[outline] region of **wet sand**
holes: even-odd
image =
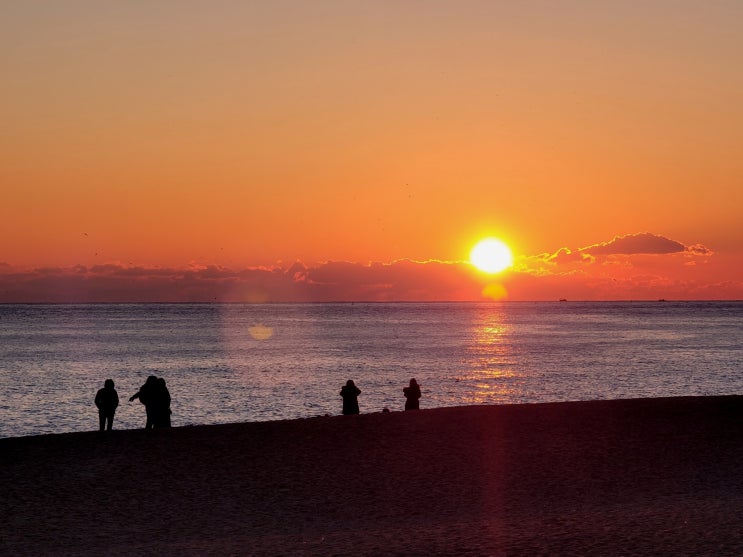
[[[0,555],[640,555],[743,555],[743,397],[702,397],[498,406],[477,406],[270,422],[175,428],[169,430],[96,432],[0,439]]]

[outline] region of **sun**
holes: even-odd
[[[509,247],[501,240],[494,238],[486,238],[477,243],[472,249],[470,253],[470,260],[473,265],[483,272],[492,273],[497,273],[506,269],[513,265],[513,256]]]

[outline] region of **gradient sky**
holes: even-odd
[[[306,300],[515,299],[743,299],[743,102],[743,3],[735,1],[582,2],[412,1],[150,1],[10,0],[0,3],[0,123],[0,301]],[[466,262],[471,245],[488,234],[505,239],[516,255],[516,267],[494,278],[477,273]]]

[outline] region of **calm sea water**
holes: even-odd
[[[166,378],[172,396],[173,425],[202,424],[296,418],[341,413],[339,390],[349,377],[363,390],[359,400],[362,413],[403,409],[402,389],[413,376],[422,386],[421,408],[474,404],[528,403],[554,401],[743,393],[743,302],[544,303],[496,303],[284,304],[32,305],[0,305],[0,437],[97,429],[97,413],[92,400],[106,378],[114,379],[121,401],[114,427],[124,429],[144,426],[144,406],[126,401],[151,374]]]

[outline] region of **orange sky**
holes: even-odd
[[[735,2],[655,2],[627,5],[614,2],[250,2],[127,2],[11,0],[0,5],[3,82],[0,91],[0,301],[412,299],[481,299],[484,286],[496,280],[511,299],[743,298],[743,159],[740,154],[743,143],[743,5]],[[516,267],[498,277],[484,277],[463,264],[474,242],[486,234],[502,237],[516,253]],[[636,242],[612,243],[625,235]],[[287,271],[297,261],[303,272]]]

